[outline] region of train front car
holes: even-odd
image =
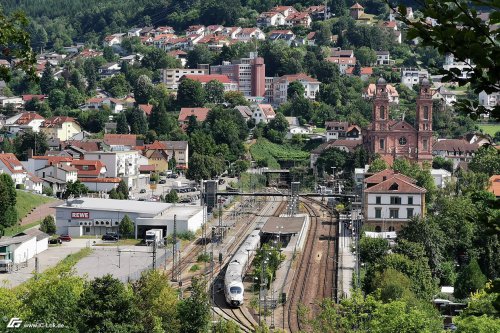
[[[228,265],[225,276],[224,286],[225,296],[227,304],[234,307],[238,307],[243,304],[244,294],[244,287],[242,281],[243,274],[247,259],[247,256],[242,253],[236,253],[231,259],[231,261]]]

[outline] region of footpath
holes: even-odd
[[[55,215],[55,207],[63,203],[62,199],[57,201],[50,202],[39,206],[34,209],[26,216],[21,220],[20,225],[25,225],[33,223],[41,220],[47,216],[50,215]]]

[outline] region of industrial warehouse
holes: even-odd
[[[131,218],[135,227],[135,238],[143,238],[147,230],[154,228],[163,230],[163,235],[168,235],[173,232],[175,215],[177,232],[194,231],[202,227],[203,219],[203,208],[199,206],[153,202],[91,198],[79,198],[67,201],[63,204],[56,207],[56,222],[58,234],[68,234],[73,237],[80,237],[86,235],[101,235],[111,232],[118,232],[119,225],[125,215]]]

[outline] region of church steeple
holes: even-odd
[[[432,146],[432,137],[433,133],[432,126],[432,105],[433,105],[430,80],[426,79],[421,80],[419,95],[416,101],[417,106],[416,115],[416,126],[418,138],[418,152],[419,160],[432,158],[431,154]]]
[[[376,90],[374,96],[373,108],[372,115],[372,130],[387,130],[387,123],[389,119],[389,98],[386,81],[382,78],[378,78],[376,85]]]

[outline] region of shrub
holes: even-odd
[[[51,215],[47,215],[42,221],[40,225],[40,230],[50,235],[54,234],[56,231],[56,225],[54,219],[55,218]]]

